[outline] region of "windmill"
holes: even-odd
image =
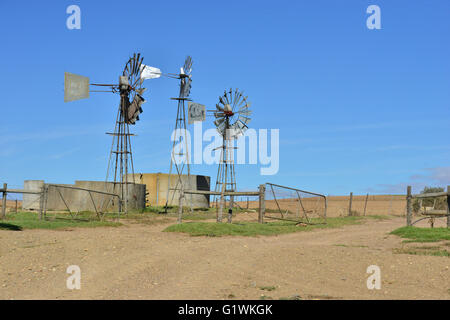
[[[236,191],[236,181],[234,163],[234,141],[248,129],[248,125],[251,119],[250,116],[252,112],[249,108],[251,103],[247,101],[248,97],[246,97],[237,89],[233,90],[231,89],[228,91],[224,91],[224,95],[219,98],[219,102],[213,112],[215,119],[214,124],[223,138],[223,143],[221,147],[221,154],[216,181],[215,192],[220,192],[220,212],[222,212],[225,192],[232,192]],[[233,205],[233,197],[230,197],[230,209]]]
[[[183,172],[186,171],[187,175],[187,184],[189,189],[190,177],[190,168],[189,157],[187,135],[186,118],[185,101],[191,101],[189,98],[192,80],[191,76],[192,68],[192,58],[187,55],[184,65],[180,69],[180,74],[169,74],[168,77],[179,79],[180,83],[179,96],[171,99],[178,101],[176,120],[172,148],[168,180],[167,195],[165,207],[165,212],[167,212],[169,201],[173,201],[176,192],[180,193],[181,191],[186,189],[186,185],[182,178]],[[173,167],[177,174],[175,188],[171,188],[170,180]],[[184,145],[184,152],[179,152],[175,149],[176,145],[180,146]],[[172,195],[170,195],[172,190]]]
[[[120,97],[120,102],[117,113],[115,124],[114,133],[106,133],[112,136],[112,144],[109,156],[107,173],[105,183],[111,178],[113,185],[113,192],[120,196],[119,207],[119,212],[128,212],[128,186],[135,183],[134,178],[134,170],[131,140],[130,125],[135,125],[139,119],[139,115],[143,112],[142,105],[145,101],[142,95],[146,89],[142,87],[143,80],[151,78],[157,78],[159,69],[143,65],[143,58],[139,53],[135,53],[126,63],[122,73],[119,77],[119,84],[99,84],[89,83],[89,78],[65,72],[65,94],[64,101],[67,102],[87,98],[89,97],[89,92],[106,92],[119,93]],[[89,90],[90,86],[108,88],[104,90]],[[129,182],[129,172],[131,171],[131,180]]]

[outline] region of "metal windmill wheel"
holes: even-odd
[[[219,97],[219,102],[216,106],[216,111],[213,113],[216,119],[214,122],[220,134],[227,139],[235,139],[244,133],[248,129],[248,125],[251,119],[250,116],[252,112],[249,108],[251,103],[247,101],[248,97],[244,96],[237,88],[234,92],[231,88],[229,91],[225,91],[223,96]],[[228,128],[228,136],[225,137]]]
[[[123,77],[127,77],[128,89],[125,85],[124,90],[124,94],[126,94],[128,98],[123,107],[125,107],[124,111],[126,120],[130,124],[135,124],[136,121],[139,120],[139,114],[143,112],[141,108],[137,109],[139,102],[142,101],[141,105],[145,100],[141,97],[146,88],[142,88],[142,82],[141,76],[143,57],[141,58],[139,53],[133,55],[133,57],[129,59],[123,71]]]
[[[189,97],[190,93],[192,80],[191,76],[192,70],[192,63],[193,65],[192,57],[188,56],[185,60],[184,66],[180,69],[180,75],[179,75],[181,80],[180,89],[180,98],[185,98]]]

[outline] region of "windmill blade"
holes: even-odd
[[[138,63],[137,74],[140,78],[140,75],[142,71],[141,67],[144,59],[144,57],[141,57],[141,59]]]
[[[136,75],[139,75],[140,71],[140,66],[141,62],[140,57],[140,53],[138,53],[136,63],[136,71],[135,69]]]
[[[246,110],[248,111],[241,111],[236,113],[243,116],[248,116],[252,115],[252,111],[250,110]]]
[[[238,111],[239,114],[241,111],[245,111],[250,109],[248,108],[252,105],[251,104],[249,101],[248,103],[241,107],[240,108]]]
[[[129,63],[127,63],[125,67],[123,72],[123,76],[128,76],[130,74]]]
[[[135,91],[140,95],[144,95],[142,94],[148,89],[146,88],[141,88]]]
[[[216,126],[217,127],[221,125],[225,120],[225,118],[218,118],[218,119],[214,121],[214,123]]]
[[[192,85],[191,73],[192,69],[192,58],[188,55],[185,60],[184,66],[180,68],[179,80],[180,79],[181,79],[180,90],[180,97],[185,98],[187,98],[190,94],[190,92]]]
[[[189,78],[183,78],[181,79],[180,96],[183,98],[185,98],[189,96],[191,88],[191,79]]]
[[[131,72],[129,76],[132,76],[134,74],[135,70],[135,66],[136,54],[134,53],[132,58],[130,58],[131,62]]]
[[[236,139],[239,135],[243,134],[243,132],[241,128],[240,129],[236,122],[234,124],[230,126],[231,132],[230,138]]]
[[[220,107],[220,105],[218,104],[216,104],[216,109],[220,111],[224,111],[224,108]]]
[[[191,78],[188,78],[187,83],[185,85],[184,96],[187,97],[190,95],[190,91],[192,86],[191,84],[192,82]]]
[[[245,96],[244,98],[243,96],[243,103],[244,101],[247,105],[248,97],[249,96]],[[241,102],[241,104],[242,104],[242,103]]]
[[[214,115],[216,119],[223,118],[225,117],[225,114],[222,112],[214,112]]]
[[[131,70],[130,75],[131,77],[134,73],[134,69],[135,67],[134,65],[136,61],[136,53],[133,53],[133,57],[129,59],[131,59]]]
[[[237,93],[238,93],[237,89],[233,92],[235,93],[231,93],[231,88],[230,91],[230,96],[232,96],[232,103],[231,107],[233,111],[236,104],[237,100]]]
[[[236,94],[235,99],[235,101],[232,109],[234,113],[235,108],[236,109],[239,108],[239,107],[242,103],[241,99],[243,95],[241,94],[243,93],[235,92],[240,94]]]
[[[140,52],[139,54],[138,52],[137,57],[135,61],[135,74],[137,75],[139,71],[140,57]]]
[[[226,104],[230,104],[227,94],[227,93],[226,89],[224,92],[224,96],[223,96],[226,101]]]
[[[222,122],[218,127],[217,125],[217,129],[219,132],[220,133],[223,135],[225,132],[225,122]]]
[[[137,116],[143,112],[142,105],[142,104],[146,102],[146,101],[143,97],[138,94],[136,94],[132,102],[128,105],[126,114],[128,119],[127,123],[134,124],[140,118]]]
[[[247,125],[251,120],[251,118],[240,115],[238,118],[238,120]]]
[[[240,108],[244,103],[244,105],[247,104],[247,98],[249,97],[243,97],[243,96],[242,94],[242,99],[238,105],[237,104],[237,108]]]
[[[248,129],[247,125],[241,121],[239,120],[236,122],[239,128],[244,131]]]
[[[224,97],[220,96],[222,97],[219,97],[219,99],[223,106],[224,104],[224,107],[227,103],[225,101]]]
[[[231,87],[228,93],[229,93],[229,101],[230,99],[229,103],[231,107],[233,103],[232,89]]]
[[[183,67],[184,72],[186,75],[190,75],[192,71],[192,58],[191,56],[187,56],[185,60],[185,63]]]

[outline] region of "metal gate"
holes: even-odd
[[[290,221],[306,224],[326,224],[327,199],[326,196],[322,194],[312,192],[294,188],[270,183],[266,183],[265,190],[265,213],[264,217],[267,219]]]

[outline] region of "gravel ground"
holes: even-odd
[[[400,247],[437,244],[402,244],[401,239],[387,233],[405,224],[404,217],[378,221],[371,219],[360,225],[351,225],[336,229],[327,229],[268,237],[191,237],[187,235],[161,232],[168,224],[150,225],[130,224],[117,228],[91,228],[54,231],[48,230],[0,231],[0,299],[271,299],[290,298],[319,299],[450,299],[450,258],[446,257],[400,254],[393,252]],[[81,269],[81,290],[70,290],[66,288],[67,270],[68,265],[78,265]],[[381,267],[381,290],[368,290],[366,284],[368,276],[366,270],[370,264]],[[448,243],[440,244],[445,247]]]

